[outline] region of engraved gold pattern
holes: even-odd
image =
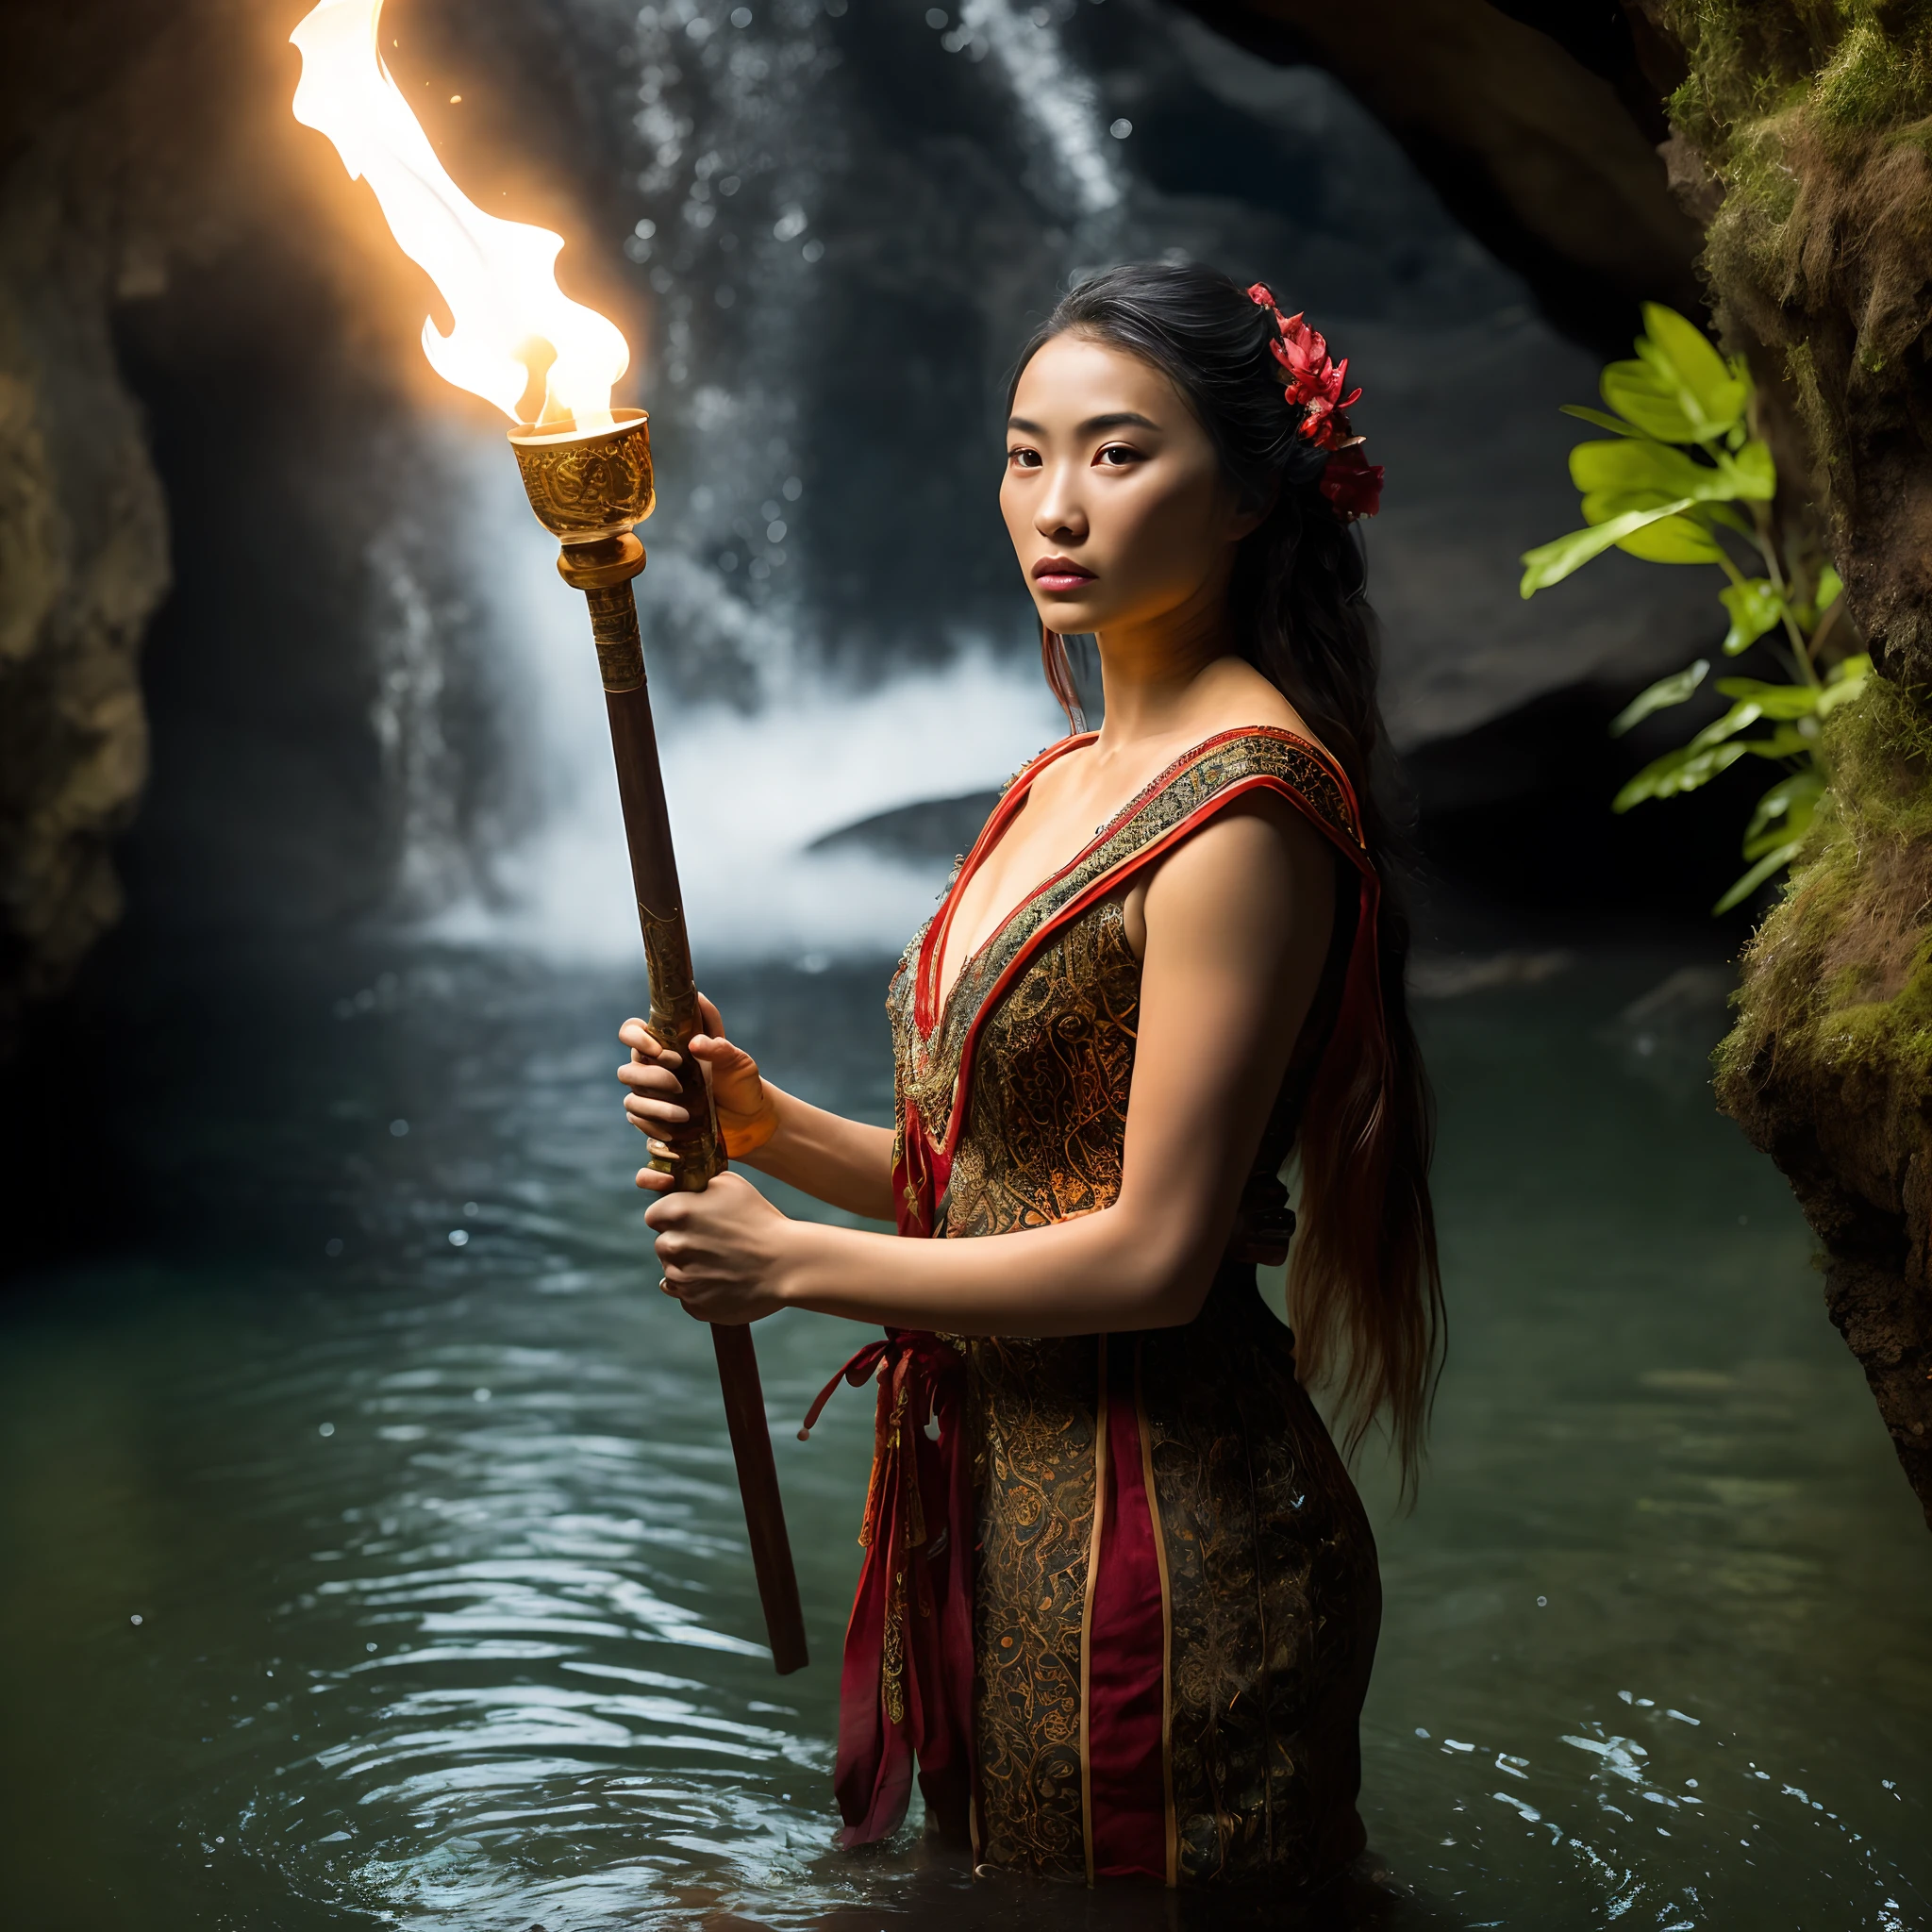
[[[524,441],[512,436],[512,445],[529,501],[538,518],[559,541],[575,541],[629,527],[650,516],[655,506],[654,475],[646,424],[641,421],[597,437],[563,441]]]
[[[632,691],[645,684],[645,667],[634,592],[628,580],[615,585],[585,590],[603,687],[608,693]]]

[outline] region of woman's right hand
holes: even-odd
[[[690,1050],[704,1071],[727,1157],[742,1159],[769,1141],[778,1125],[775,1100],[752,1058],[724,1037],[721,1016],[713,1004],[700,992],[699,1005],[707,1031],[691,1037]],[[666,1132],[689,1121],[675,1071],[681,1063],[678,1053],[662,1047],[642,1020],[633,1017],[620,1028],[620,1041],[630,1049],[630,1060],[617,1069],[620,1081],[629,1090],[624,1104],[627,1118],[656,1144]]]

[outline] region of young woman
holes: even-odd
[[[1349,430],[1340,366],[1299,317],[1201,267],[1137,266],[1106,273],[1071,292],[1027,348],[1012,388],[1001,506],[1042,627],[1048,676],[1077,726],[1063,636],[1097,637],[1106,722],[1054,744],[1016,777],[891,985],[899,1109],[892,1133],[830,1115],[772,1087],[721,1028],[697,1041],[729,1156],[844,1209],[897,1223],[898,1238],[788,1219],[735,1174],[651,1206],[664,1289],[699,1320],[741,1324],[792,1306],[885,1327],[845,1373],[880,1385],[864,1568],[846,1641],[837,1785],[848,1844],[880,1838],[903,1820],[915,1762],[936,1824],[971,1834],[978,1862],[1067,1877],[1321,1884],[1360,1852],[1358,1721],[1379,1623],[1376,1555],[1359,1501],[1303,1383],[1330,1385],[1350,1449],[1379,1415],[1412,1476],[1437,1356],[1441,1308],[1427,1179],[1430,1103],[1404,1006],[1405,931],[1384,905],[1371,771],[1380,730],[1356,515],[1374,510],[1380,479]],[[633,1019],[626,1112],[659,1141],[686,1124],[667,1058]],[[1288,1332],[1257,1295],[1255,1264],[1281,1261],[1297,1223],[1278,1174],[1295,1153],[1301,1180]]]

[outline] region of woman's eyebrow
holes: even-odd
[[[1158,432],[1160,425],[1152,420],[1133,411],[1117,411],[1091,417],[1077,425],[1075,432],[1083,437],[1123,427],[1137,427]],[[1046,433],[1041,425],[1014,415],[1008,419],[1008,429],[1040,437]]]

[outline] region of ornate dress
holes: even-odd
[[[958,890],[1015,814],[1039,771],[1089,738],[1058,743],[1017,776],[894,979],[889,1000],[898,1066],[895,1171],[902,1235],[953,1240],[1020,1231],[1108,1206],[1119,1194],[1141,969],[1125,938],[1121,898],[1137,873],[1242,795],[1263,789],[1287,798],[1327,836],[1359,894],[1341,896],[1327,968],[1245,1191],[1235,1237],[1199,1315],[1183,1328],[1077,1338],[956,1338],[891,1330],[841,1373],[879,1382],[875,1457],[861,1541],[867,1553],[846,1641],[837,1787],[850,1844],[883,1837],[903,1820],[915,1761],[931,1813],[972,1829],[976,1862],[1074,1880],[1141,1874],[1175,1886],[1247,1878],[1287,1888],[1322,1882],[1360,1852],[1358,1722],[1379,1624],[1379,1588],[1373,1539],[1350,1478],[1295,1374],[1292,1338],[1257,1296],[1255,1261],[1282,1259],[1291,1224],[1278,1175],[1324,1055],[1353,1052],[1380,1013],[1374,982],[1375,887],[1348,782],[1324,753],[1285,729],[1222,733],[1175,760],[969,958],[941,1008],[935,986]]]

